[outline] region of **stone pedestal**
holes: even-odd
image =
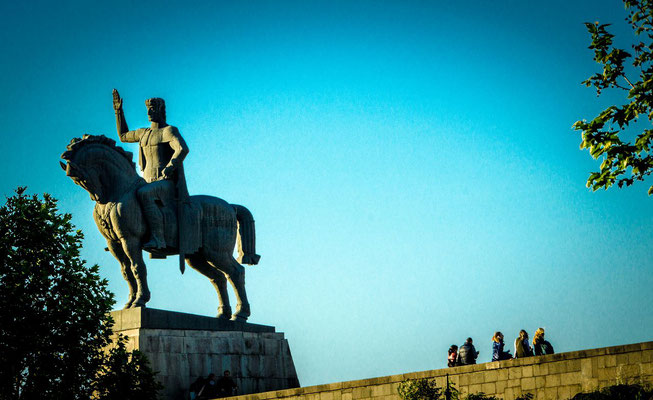
[[[188,387],[198,377],[213,373],[219,376],[226,370],[230,370],[232,377],[238,386],[238,394],[246,394],[300,387],[288,343],[283,333],[275,332],[275,327],[221,320],[215,318],[147,308],[134,308],[110,313],[115,321],[114,332],[129,336],[128,350],[137,349],[147,356],[154,371],[159,371],[158,379],[165,386],[162,398],[168,400],[177,400],[188,399]]]

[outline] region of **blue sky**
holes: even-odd
[[[581,137],[570,128],[577,119],[589,118],[619,97],[599,97],[579,83],[596,71],[583,21],[614,22],[613,32],[629,37],[623,6],[619,1],[557,1],[445,2],[433,1],[105,2],[34,2],[3,2],[0,18],[0,112],[4,154],[0,169],[0,193],[9,196],[18,185],[28,185],[30,193],[52,193],[86,235],[83,257],[91,264],[98,263],[121,307],[128,290],[91,217],[93,204],[86,193],[65,176],[56,163],[70,139],[89,132],[117,138],[110,90],[119,88],[130,128],[148,126],[144,99],[156,96],[166,98],[168,122],[179,128],[190,149],[185,165],[190,194],[210,194],[248,207],[256,217],[260,265],[247,268],[247,284],[253,322],[275,326],[288,337],[302,386],[446,367],[446,349],[472,335],[484,361],[490,360],[492,333],[501,329],[510,343],[522,328],[532,333],[541,325],[558,352],[652,340],[653,322],[652,200],[645,184],[593,193],[584,187],[587,177],[599,164],[578,148]],[[148,260],[152,308],[215,315],[218,300],[209,281],[191,269],[181,277],[175,258],[164,261]]]

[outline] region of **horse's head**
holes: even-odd
[[[60,166],[75,183],[88,191],[92,200],[103,203],[110,201],[121,187],[123,182],[132,180],[136,175],[135,166],[132,160],[132,154],[115,145],[115,141],[104,136],[84,135],[82,139],[76,138],[72,139],[65,152],[60,156],[66,163],[60,161]]]

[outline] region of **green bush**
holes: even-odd
[[[571,400],[649,400],[653,399],[653,391],[649,388],[645,388],[640,385],[632,384],[634,385],[616,385],[604,388],[596,391],[585,393],[577,393]]]
[[[424,379],[417,379],[415,380],[405,380],[399,384],[397,391],[402,400],[446,400],[446,388],[438,388],[434,380]],[[482,393],[469,394],[463,398],[453,383],[449,383],[450,400],[501,400],[500,398]],[[515,399],[516,400],[533,400],[533,395],[528,393]]]
[[[639,385],[634,384],[632,385],[616,385],[604,388],[596,391],[584,393],[578,393],[569,400],[653,400],[653,389]],[[397,391],[402,400],[445,400],[445,389],[437,387],[434,380],[424,379],[418,379],[414,380],[406,380],[400,383]],[[449,386],[451,400],[501,400],[501,398],[493,395],[488,395],[482,392],[478,393],[472,393],[462,397],[452,382]],[[533,400],[534,396],[530,393],[525,393],[514,400]]]
[[[400,383],[397,390],[400,397],[404,400],[435,400],[444,399],[444,391],[436,385],[435,380],[421,379],[414,380],[407,380]],[[457,390],[455,399],[457,399]]]

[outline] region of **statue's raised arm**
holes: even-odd
[[[123,105],[123,101],[116,89],[113,89],[113,106],[116,116],[116,120],[117,132],[121,142],[136,142],[140,139],[135,136],[133,132],[130,134],[125,118],[122,105]]]

